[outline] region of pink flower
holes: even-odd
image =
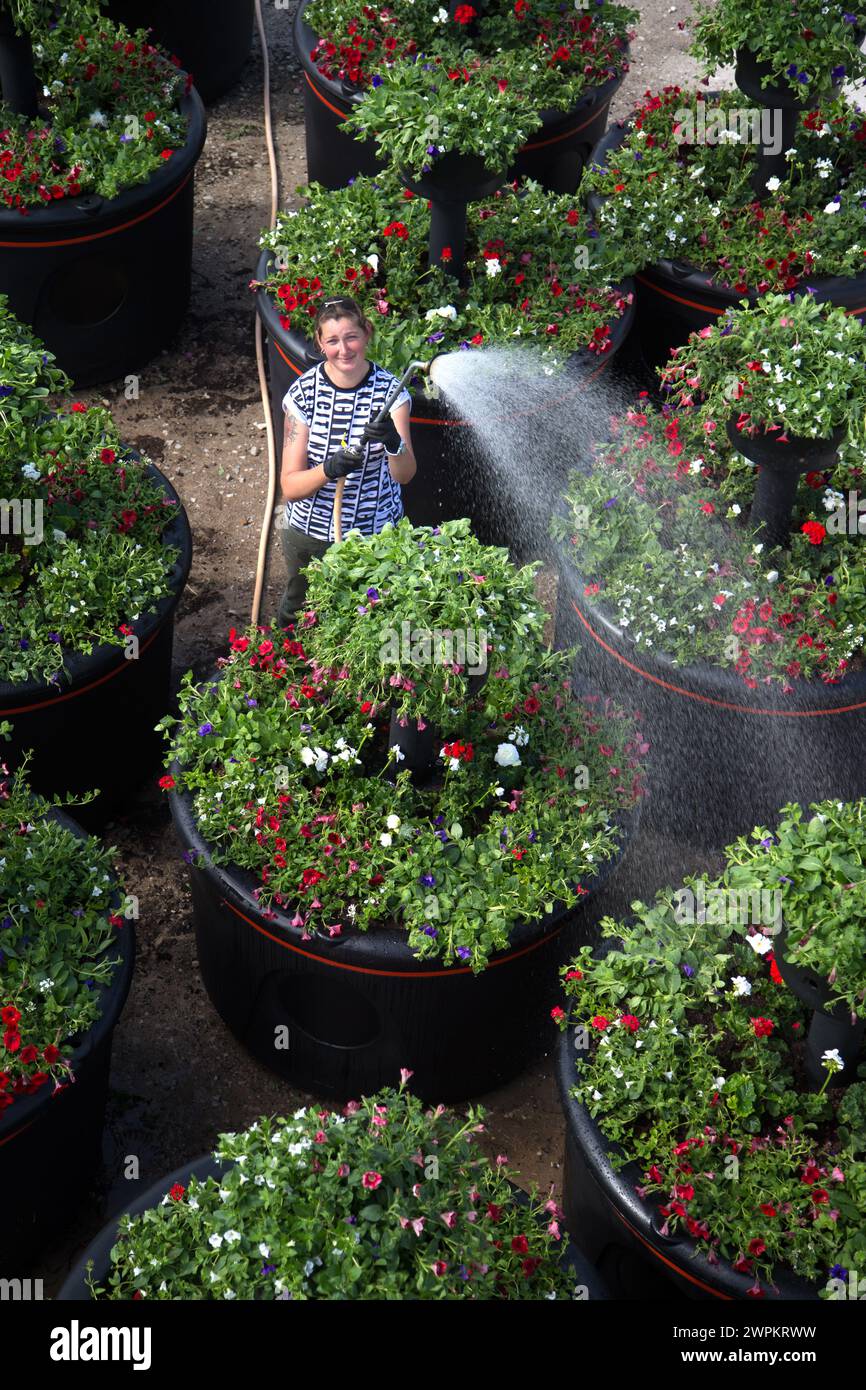
[[[831,1180],[838,1182],[844,1182],[844,1172],[837,1166],[832,1169],[830,1176]]]
[[[380,1186],[383,1180],[381,1173],[369,1170],[362,1175],[362,1183],[363,1187],[369,1190],[375,1190]]]
[[[400,1068],[400,1074],[401,1084],[405,1085],[413,1075],[413,1071],[406,1068]]]
[[[454,1229],[457,1223],[457,1214],[454,1210],[440,1213],[441,1219],[449,1230]]]
[[[447,1263],[438,1259],[430,1266],[435,1276],[440,1277],[444,1276],[447,1270]]]
[[[503,1166],[508,1164],[508,1156],[503,1154],[498,1154],[495,1161],[497,1166]]]
[[[555,1240],[559,1240],[562,1238],[560,1229],[557,1221],[552,1219],[547,1228],[549,1236],[550,1234]]]
[[[337,1170],[337,1175],[342,1178],[348,1177],[350,1172],[349,1164],[342,1163]]]

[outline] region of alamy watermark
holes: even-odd
[[[677,923],[683,925],[696,924],[746,926],[759,923],[771,934],[778,932],[782,924],[781,889],[735,888],[707,888],[702,880],[698,880],[694,888],[683,887],[674,893],[674,916]]]
[[[782,112],[776,108],[739,107],[723,108],[713,106],[707,112],[707,103],[697,102],[694,108],[680,108],[673,114],[676,127],[675,140],[677,144],[714,145],[727,143],[749,144],[762,147],[766,154],[775,155],[781,153],[783,142]]]
[[[43,523],[43,501],[36,499],[10,499],[0,498],[0,536],[13,535],[22,537],[27,545],[41,544],[44,538]]]
[[[434,629],[412,627],[408,620],[404,620],[399,631],[395,628],[385,629],[378,656],[382,665],[404,667],[439,665],[464,667],[468,675],[479,675],[487,672],[487,632],[484,628]]]

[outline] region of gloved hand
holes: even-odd
[[[362,443],[378,442],[384,445],[386,452],[393,455],[397,453],[401,445],[401,437],[389,414],[381,422],[371,421],[365,428],[362,435]]]
[[[362,466],[364,461],[362,455],[353,451],[340,448],[324,462],[323,466],[326,477],[331,480],[335,480],[345,477]]]

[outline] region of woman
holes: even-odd
[[[409,425],[411,397],[404,389],[381,424],[372,423],[398,379],[365,356],[374,328],[354,299],[342,297],[325,300],[316,317],[314,339],[325,360],[299,377],[282,400],[286,419],[280,479],[282,498],[286,503],[286,524],[281,534],[287,569],[287,584],[280,606],[278,623],[286,627],[305,604],[307,581],[300,571],[315,557],[323,555],[334,538],[334,499],[338,479],[346,479],[341,509],[342,533],[354,528],[367,536],[378,533],[387,522],[396,523],[403,515],[401,487],[410,481],[418,468],[412,451]]]

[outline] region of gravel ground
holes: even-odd
[[[175,677],[191,668],[200,677],[225,646],[228,627],[248,619],[266,480],[267,459],[263,411],[255,372],[253,300],[248,288],[270,199],[262,125],[262,58],[257,36],[240,86],[209,110],[209,137],[198,168],[192,300],[184,330],[173,347],[143,371],[137,401],[126,401],[120,383],[84,395],[110,405],[125,439],[148,454],[173,480],[188,510],[196,551],[190,581],[179,608],[175,642]],[[240,1130],[262,1113],[282,1112],[307,1100],[247,1056],[213,1011],[200,981],[187,883],[166,807],[154,785],[125,816],[106,829],[129,888],[141,901],[136,978],[115,1038],[103,1187],[34,1271],[52,1294],[71,1263],[109,1215],[166,1172],[209,1149],[220,1130]],[[563,1149],[563,1125],[548,1058],[505,1088],[480,1099],[488,1109],[490,1151],[508,1153],[526,1185],[557,1188]],[[272,100],[283,205],[297,205],[296,188],[306,177],[300,73],[291,43],[291,13],[264,5],[271,64]],[[645,89],[695,76],[678,23],[688,7],[663,0],[645,0],[632,69],[616,101],[614,114],[621,117]],[[677,873],[701,868],[703,860],[683,848],[644,839],[598,905],[598,911],[615,912]],[[277,553],[262,613],[273,612],[281,562]],[[129,1155],[139,1157],[139,1182],[123,1179]]]

